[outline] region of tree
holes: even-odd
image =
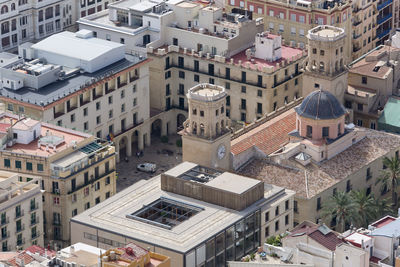
[[[380,183],[381,185],[381,191],[383,192],[387,191],[391,191],[392,199],[392,206],[393,208],[397,206],[397,202],[396,191],[397,187],[400,185],[400,162],[397,157],[387,158],[389,157],[384,157],[383,162],[383,163],[386,168],[382,171],[382,175],[378,178],[376,184]]]
[[[356,216],[354,217],[355,221],[354,222],[357,227],[367,227],[371,221],[372,221],[377,218],[378,214],[378,209],[377,202],[372,194],[368,195],[367,195],[365,190],[360,190],[356,191],[351,191],[350,195],[352,200],[355,204],[356,212]]]
[[[349,194],[345,192],[339,191],[330,198],[323,207],[321,215],[325,220],[329,220],[336,219],[336,223],[341,226],[342,233],[345,229],[345,226],[353,223],[357,218],[357,205],[353,201]]]
[[[375,199],[374,203],[375,209],[377,213],[376,214],[375,220],[384,216],[389,215],[393,215],[395,216],[394,212],[392,208],[392,204],[386,199],[378,200],[380,199]]]

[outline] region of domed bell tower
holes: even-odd
[[[331,93],[342,103],[344,103],[344,93],[347,86],[348,71],[346,67],[347,61],[345,50],[346,48],[346,35],[343,29],[327,25],[320,25],[308,31],[307,40],[308,38],[308,56],[306,62],[305,70],[303,78],[303,90],[302,94],[304,97],[308,95],[313,91],[322,89]]]
[[[189,114],[188,118],[184,123],[184,129],[180,133],[182,136],[183,160],[193,162],[208,167],[229,170],[231,165],[230,152],[231,133],[229,129],[230,121],[226,116],[226,93],[224,87],[208,84],[199,84],[189,89],[187,94]]]

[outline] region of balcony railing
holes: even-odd
[[[37,210],[39,207],[38,203],[36,201],[33,206],[33,204],[30,205],[30,210],[31,212]]]
[[[4,240],[10,237],[10,233],[8,230],[6,233],[2,233],[1,238],[1,240]]]
[[[362,21],[360,19],[359,21],[355,21],[353,22],[353,26],[359,26],[357,25],[361,24]]]
[[[353,48],[353,52],[356,52],[360,50],[361,48],[362,47],[358,47],[354,46]]]
[[[31,238],[32,240],[35,239],[40,236],[40,231],[35,231],[37,232],[33,232],[31,235]]]
[[[24,231],[25,227],[23,223],[21,226],[22,227],[17,227],[16,232],[17,233]]]
[[[353,34],[353,39],[359,39],[357,38],[361,37],[361,34]]]
[[[112,169],[107,172],[103,173],[103,174],[98,176],[91,179],[86,183],[84,183],[76,187],[75,189],[68,192],[68,195],[73,193],[85,187],[90,184],[92,184],[97,181],[109,175],[115,171],[115,169]]]
[[[379,40],[380,39],[389,34],[391,30],[391,28],[389,28],[389,29],[381,31],[380,34],[378,31],[376,36]]]
[[[392,17],[392,13],[388,14],[382,17],[378,17],[377,19],[377,23],[378,25],[383,23]]]
[[[20,246],[25,244],[25,238],[21,238],[23,239],[17,239],[17,246]]]
[[[394,0],[385,0],[387,1],[382,1],[378,2],[377,6],[377,10],[380,10],[391,4],[393,1]]]
[[[3,219],[0,221],[1,226],[2,226],[9,223],[9,217],[7,217]]]
[[[35,218],[33,221],[31,217],[31,220],[30,225],[32,226],[38,224],[39,222],[39,216],[35,217]]]
[[[17,219],[23,216],[24,216],[24,210],[21,210],[21,211],[15,214],[15,219]]]

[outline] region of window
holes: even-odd
[[[15,166],[17,169],[21,169],[22,167],[21,161],[15,161]]]
[[[122,104],[121,107],[121,113],[124,112],[125,112],[125,104]]]
[[[11,167],[10,160],[11,159],[4,159],[4,166],[10,168]]]
[[[106,176],[105,185],[109,185],[110,183],[110,177],[108,176],[107,178]]]
[[[285,203],[285,210],[288,210],[289,208],[289,200],[286,200]]]
[[[230,83],[228,82],[225,83],[225,88],[229,90],[231,87],[230,88]]]
[[[279,214],[279,207],[278,205],[275,209],[275,216],[278,216]]]
[[[199,75],[195,74],[194,75],[194,80],[195,82],[199,82]]]
[[[296,28],[295,27],[291,27],[291,33],[292,35],[296,35]]]
[[[200,116],[203,117],[204,117],[204,111],[202,110],[200,110]]]
[[[322,207],[321,201],[321,197],[318,197],[317,200],[317,209],[316,207],[317,211],[321,209]]]
[[[296,14],[291,14],[290,16],[292,21],[296,21]]]
[[[89,128],[89,126],[88,122],[84,122],[84,129],[86,132]]]
[[[105,198],[108,199],[110,196],[110,192],[106,192]]]
[[[323,127],[322,130],[322,137],[329,137],[329,127]]]
[[[178,39],[177,38],[173,38],[173,45],[178,46]]]
[[[240,108],[244,110],[246,110],[246,99],[241,99],[241,104]]]
[[[99,124],[101,123],[101,116],[100,115],[96,117],[96,123]]]
[[[86,210],[90,208],[90,202],[86,202],[88,203],[85,203],[84,208],[84,210]]]
[[[78,214],[77,209],[74,209],[72,212],[72,217],[76,216]]]
[[[257,103],[257,112],[258,114],[262,114],[262,103]]]
[[[308,125],[307,126],[306,132],[307,130],[306,135],[306,136],[310,138],[312,137],[312,126]]]
[[[363,111],[363,104],[362,103],[358,103],[357,106],[357,107],[359,111]]]
[[[320,50],[320,55],[323,56],[324,56],[325,52],[324,54],[324,50]]]
[[[257,90],[257,95],[258,97],[262,97],[262,90]]]
[[[227,96],[226,99],[226,106],[230,106],[230,96]]]
[[[366,178],[367,182],[370,178],[372,178],[371,170],[368,166],[366,173]]]
[[[297,213],[298,213],[298,202],[295,200],[293,204],[294,204],[294,212]]]
[[[275,231],[279,231],[279,221],[278,219],[275,223]]]
[[[37,170],[42,172],[43,170],[43,164],[37,164]]]
[[[357,125],[361,127],[363,126],[363,121],[359,119],[357,121]]]
[[[179,71],[179,78],[185,79],[185,72],[183,71]]]
[[[83,115],[86,116],[88,115],[88,108],[84,108],[83,111]]]
[[[352,187],[349,179],[346,183],[346,192],[347,192],[351,191]]]
[[[242,93],[246,93],[246,86],[241,86],[241,91]]]
[[[98,183],[95,183],[95,191],[98,191],[100,188],[100,182],[96,182]]]
[[[367,77],[366,76],[362,76],[362,84],[367,84]]]
[[[267,227],[269,226],[265,227],[265,237],[268,237],[269,235],[269,227]]]
[[[100,197],[97,197],[95,200],[95,205],[99,204],[100,202]]]
[[[112,118],[113,116],[113,110],[109,110],[109,118]]]
[[[26,168],[27,170],[32,171],[33,170],[33,166],[31,162],[26,162]]]
[[[289,215],[286,215],[285,218],[285,225],[288,225],[289,223]]]
[[[99,101],[100,102],[96,102],[96,110],[100,110],[101,106],[101,102]]]

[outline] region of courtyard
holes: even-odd
[[[117,180],[117,192],[119,192],[140,180],[150,178],[160,174],[182,162],[182,148],[176,145],[177,140],[181,139],[180,134],[168,135],[168,142],[165,143],[161,142],[161,138],[158,136],[152,136],[151,145],[145,148],[142,156],[138,157],[135,150],[132,157],[127,157],[127,161],[125,160],[125,156],[123,156],[117,166],[118,179]],[[136,170],[137,163],[138,164],[147,162],[156,164],[157,168],[155,173],[148,173]]]

